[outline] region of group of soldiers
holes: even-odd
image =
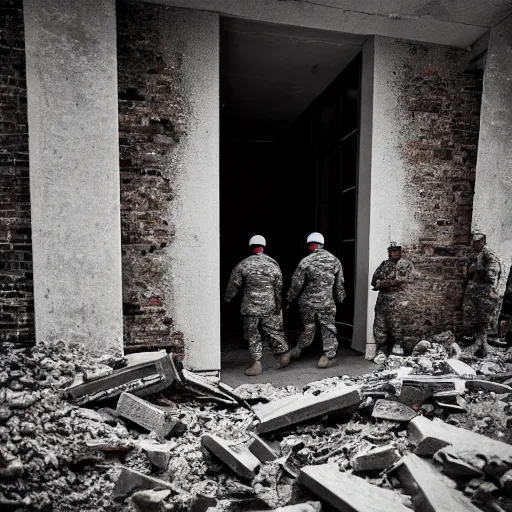
[[[268,340],[272,352],[281,367],[285,367],[313,342],[317,326],[319,324],[323,347],[323,353],[318,362],[318,367],[327,368],[335,365],[338,345],[335,319],[337,302],[342,304],[346,297],[342,265],[338,259],[324,248],[324,237],[316,231],[308,236],[307,243],[310,254],[301,260],[293,275],[291,285],[285,300],[285,310],[297,297],[303,328],[296,346],[290,349],[283,327],[282,274],[277,262],[264,253],[266,242],[259,234],[249,240],[251,255],[240,262],[232,271],[225,297],[225,302],[230,302],[240,289],[244,290],[240,314],[244,315],[244,336],[248,344],[253,363],[245,372],[249,377],[262,374],[262,336]],[[402,247],[392,242],[388,248],[388,259],[382,262],[376,270],[371,281],[372,289],[378,292],[373,330],[377,351],[374,362],[381,365],[390,354],[403,355],[403,329],[407,313],[407,288],[416,275],[413,264],[402,257]],[[490,349],[487,340],[487,332],[498,305],[499,299],[497,287],[501,272],[501,265],[498,257],[486,244],[486,236],[480,232],[472,235],[473,256],[464,263],[464,274],[467,281],[463,302],[464,333],[470,344],[463,353],[463,357],[472,357],[478,354],[485,356]],[[503,303],[503,316],[510,325],[512,318],[512,273],[509,277]]]

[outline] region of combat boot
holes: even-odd
[[[291,349],[287,354],[289,355],[290,359],[297,359],[301,356],[302,352],[302,349],[297,345]]]
[[[465,348],[462,352],[459,358],[459,359],[464,360],[471,359],[477,356],[476,355],[476,354],[480,348],[480,343],[477,337],[477,341],[476,341],[471,345]]]
[[[275,356],[280,368],[283,368],[289,365],[291,360],[290,351],[280,354]]]
[[[256,376],[261,374],[262,372],[262,366],[260,361],[258,360],[253,363],[253,365],[246,369],[245,374],[247,376]]]
[[[392,351],[392,355],[399,356],[404,356],[404,351],[401,345],[397,344],[396,343],[393,347]]]
[[[387,359],[387,357],[383,350],[379,350],[376,356],[374,357],[373,362],[376,364],[383,364]]]
[[[477,335],[477,340],[479,339],[482,357],[486,357],[488,355],[493,353],[493,349],[492,348],[489,344],[487,340],[487,335],[486,333],[482,333],[479,335]]]
[[[319,360],[317,364],[318,368],[328,368],[333,366],[337,363],[337,359],[336,357],[332,358],[328,358],[326,355],[322,355]]]

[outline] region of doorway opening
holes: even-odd
[[[220,223],[221,293],[225,291],[232,268],[247,255],[250,236],[261,233],[267,240],[266,253],[277,260],[283,273],[283,297],[288,290],[293,272],[301,259],[307,255],[306,238],[311,231],[320,231],[326,239],[325,247],[342,261],[347,298],[344,304],[338,307],[337,324],[340,347],[351,345],[354,308],[354,298],[359,127],[362,37],[358,36],[234,19],[224,18],[221,23],[221,80]],[[223,353],[240,350],[246,350],[240,306],[241,293],[230,303],[221,305],[221,345]],[[293,344],[302,327],[297,306],[293,304],[285,313],[285,327],[289,339]],[[321,353],[321,342],[316,338],[310,351]]]

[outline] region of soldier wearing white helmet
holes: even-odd
[[[241,313],[244,317],[244,337],[248,343],[253,363],[245,372],[247,376],[255,376],[262,373],[262,334],[269,342],[272,351],[281,367],[287,366],[291,360],[288,354],[289,347],[284,334],[282,311],[282,276],[280,268],[275,260],[264,254],[266,242],[263,236],[255,235],[249,241],[251,255],[240,262],[233,270],[229,281],[224,300],[229,303],[238,292],[239,288],[245,288],[241,306]]]
[[[287,296],[288,303],[294,300],[300,295],[298,301],[304,329],[299,338],[297,345],[290,352],[290,358],[298,358],[304,349],[312,343],[316,329],[316,321],[320,325],[324,353],[318,362],[318,367],[327,368],[335,364],[338,345],[335,322],[336,308],[335,300],[341,304],[345,299],[344,280],[342,266],[339,260],[324,248],[324,237],[319,233],[315,232],[308,235],[307,242],[310,254],[301,260],[292,278],[291,286]]]

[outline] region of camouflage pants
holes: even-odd
[[[471,334],[475,327],[487,331],[497,307],[499,298],[493,299],[489,297],[492,288],[490,284],[483,284],[470,282],[465,291],[463,301],[463,321],[464,329],[467,334]]]
[[[332,358],[336,356],[338,346],[337,333],[335,322],[336,308],[331,308],[324,310],[315,310],[301,307],[300,312],[301,318],[304,328],[298,340],[298,346],[303,349],[309,346],[313,341],[316,330],[316,322],[318,321],[321,333],[324,353],[327,357]]]
[[[262,317],[244,316],[244,337],[249,345],[249,350],[253,361],[259,361],[262,357],[262,333],[265,340],[269,343],[272,353],[275,355],[281,354],[289,350],[289,346],[285,338],[282,313],[281,314]]]
[[[400,305],[402,297],[395,294],[379,292],[375,308],[375,314],[373,328],[373,334],[377,347],[380,349],[386,346],[389,335],[395,339],[395,344],[401,346],[403,343],[402,323],[405,315],[405,306]]]

